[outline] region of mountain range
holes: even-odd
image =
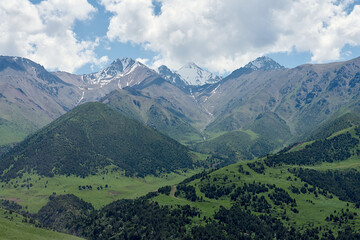
[[[267,145],[266,150],[250,151],[250,156],[257,156],[281,147],[293,141],[329,119],[349,112],[354,113],[359,112],[360,58],[344,62],[324,64],[306,64],[291,69],[285,68],[268,57],[261,57],[234,71],[223,79],[191,63],[187,64],[176,72],[162,65],[156,72],[143,64],[129,58],[117,59],[106,68],[96,73],[79,75],[62,72],[48,72],[41,66],[27,59],[2,56],[1,60],[0,75],[0,118],[1,122],[0,129],[2,134],[1,145],[20,141],[27,135],[52,121],[76,106],[85,102],[100,101],[114,107],[127,116],[154,128],[183,143],[202,149],[209,149],[217,137],[221,137],[221,144],[229,144],[223,139],[233,139],[236,135],[236,141],[242,141],[243,137],[253,139],[253,149],[257,149],[256,144]],[[231,134],[232,138],[227,138],[225,134]],[[279,125],[282,130],[277,131]],[[202,144],[200,148],[195,144]]]

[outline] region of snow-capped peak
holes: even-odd
[[[249,62],[248,64],[243,67],[246,68],[254,70],[273,70],[285,68],[283,66],[276,62],[272,59],[268,57],[264,56],[258,58],[253,61]]]
[[[193,62],[189,62],[182,67],[177,71],[173,71],[171,70],[167,67],[163,65],[158,68],[158,73],[165,79],[179,86],[183,87],[189,85],[195,85],[200,86],[209,83],[213,83],[217,82],[221,80],[221,78],[201,68],[194,63]]]
[[[187,85],[203,85],[209,83],[213,83],[217,82],[221,80],[221,78],[212,73],[209,72],[201,68],[194,63],[193,62],[189,62],[184,66],[182,67],[177,71],[176,72]]]
[[[110,82],[110,81],[116,77],[122,77],[127,74],[131,73],[133,70],[139,66],[142,66],[143,64],[134,60],[130,58],[123,58],[121,59],[117,59],[111,63],[108,67],[99,72],[91,74],[83,75],[83,77],[84,81],[89,83],[92,84],[98,84],[105,85]]]

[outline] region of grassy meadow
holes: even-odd
[[[0,198],[14,201],[26,208],[32,213],[35,213],[48,202],[48,199],[51,194],[73,194],[92,204],[97,209],[113,201],[120,199],[131,199],[142,196],[149,192],[155,191],[162,186],[175,184],[200,171],[200,169],[196,170],[190,170],[186,172],[173,173],[164,175],[160,177],[148,176],[144,178],[133,178],[127,177],[118,172],[93,175],[84,178],[72,176],[41,177],[35,174],[26,174],[21,178],[17,178],[10,181],[8,183],[0,182]]]

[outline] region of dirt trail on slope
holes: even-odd
[[[304,143],[301,142],[299,143],[298,143],[291,148],[291,149],[287,151],[287,153],[290,152],[300,145]],[[302,148],[298,150],[304,149]]]
[[[177,191],[177,187],[175,184],[172,188],[170,193],[169,196],[173,198],[177,198],[175,196],[176,189]]]
[[[18,203],[21,202],[21,199],[17,198],[10,198],[0,197],[0,199],[6,200]]]

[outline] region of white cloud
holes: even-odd
[[[73,30],[75,21],[84,21],[89,19],[91,15],[97,10],[85,0],[45,0],[37,4],[33,4],[26,0],[13,0],[9,1],[0,1],[0,32],[1,36],[0,41],[0,53],[3,55],[10,55],[26,57],[45,66],[47,69],[58,69],[71,72],[88,63],[97,65],[107,61],[107,57],[101,57],[99,60],[93,50],[99,45],[99,40],[94,41],[84,41],[78,40]]]
[[[145,58],[137,58],[136,61],[146,65],[149,63],[149,59]]]
[[[177,68],[189,61],[193,61],[213,71],[221,72],[230,71],[261,55],[277,52],[308,51],[312,53],[312,62],[322,62],[340,59],[342,47],[347,44],[357,47],[360,43],[360,6],[355,6],[353,10],[349,11],[353,0],[254,0],[250,1],[240,0],[161,0],[161,14],[156,16],[153,9],[152,0],[101,0],[106,9],[114,14],[110,21],[107,36],[112,41],[129,42],[140,44],[145,48],[159,53],[155,60],[155,65],[166,64],[173,68]]]

